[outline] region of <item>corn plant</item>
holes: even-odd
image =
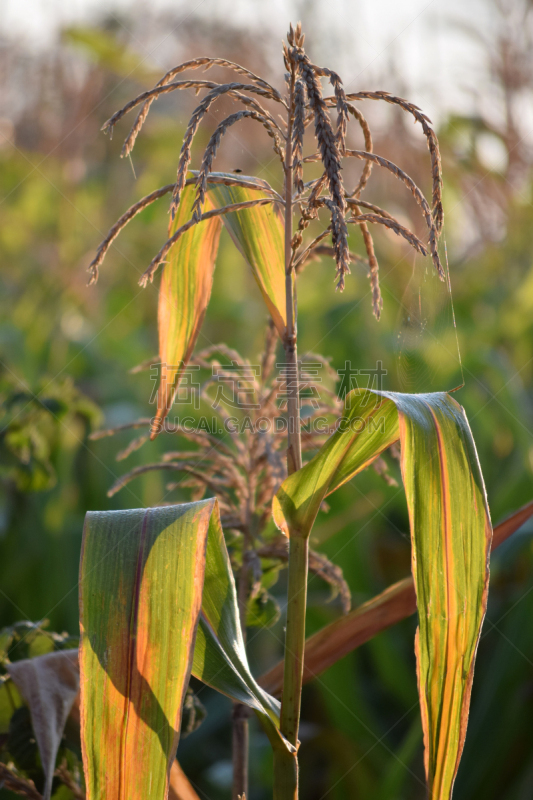
[[[463,408],[447,393],[413,395],[355,389],[346,396],[343,408],[332,397],[325,410],[339,417],[330,436],[305,432],[300,417],[301,391],[297,344],[296,283],[307,262],[318,255],[334,259],[337,289],[343,291],[353,261],[366,263],[375,317],[379,319],[382,301],[371,226],[384,226],[405,240],[418,254],[430,256],[439,278],[446,278],[437,247],[443,223],[439,147],[429,120],[415,105],[382,91],[346,93],[337,73],[313,63],[305,51],[301,26],[291,27],[283,53],[287,73],[284,93],[239,64],[217,58],[196,58],[169,71],[152,90],[143,92],[111,117],[104,127],[109,133],[130,110],[140,109],[121,152],[129,156],[153,103],[159,96],[186,88],[205,93],[186,127],[175,181],[149,194],[129,209],[110,230],[90,267],[92,283],[113,240],[135,215],[160,198],[171,195],[169,237],[140,280],[144,287],[162,267],[158,310],[160,379],[155,418],[137,423],[145,432],[128,447],[128,453],[165,429],[194,441],[198,451],[170,451],[160,463],[143,466],[126,475],[112,491],[150,468],[182,473],[193,492],[193,502],[125,512],[89,512],[85,526],[80,573],[81,647],[81,729],[87,796],[91,800],[166,798],[179,736],[181,713],[190,673],[234,700],[234,798],[248,796],[245,706],[258,714],[274,753],[274,797],[279,800],[297,799],[300,704],[303,682],[380,629],[375,608],[387,608],[387,625],[415,610],[412,584],[404,581],[379,599],[323,630],[305,647],[307,569],[318,571],[345,597],[347,589],[337,568],[309,549],[309,534],[325,498],[371,464],[378,465],[384,451],[397,445],[411,528],[413,578],[419,622],[415,645],[428,791],[434,800],[450,798],[464,743],[476,650],[486,609],[492,529],[476,450]],[[278,339],[284,348],[287,433],[280,436],[269,424],[261,433],[228,431],[229,439],[168,424],[168,416],[188,363],[210,364],[217,351],[193,352],[208,303],[222,224],[251,267],[270,316],[261,382],[251,385],[260,395],[258,416],[271,422],[276,415],[271,378]],[[252,675],[246,657],[245,634],[249,604],[259,596],[266,559],[289,569],[284,663],[259,682]],[[401,108],[421,126],[430,150],[432,203],[401,168],[373,151],[371,130],[357,103],[377,99]],[[258,178],[212,171],[223,136],[244,118],[259,123],[271,139],[285,185],[281,194]],[[385,210],[361,198],[375,165],[394,174],[414,196],[428,228],[425,243]],[[238,108],[213,131],[197,170],[191,169],[193,139],[209,109],[221,98],[230,98]],[[180,77],[183,72],[215,67],[232,70],[234,79],[226,83]],[[346,189],[342,170],[345,159],[359,159],[364,165],[356,187]],[[364,136],[365,150],[349,149],[345,141],[352,117]],[[367,257],[349,251],[348,229],[352,224],[360,229]],[[312,162],[320,164],[320,176],[305,181],[304,167]],[[217,354],[235,364],[241,357],[221,345]],[[280,533],[267,541],[266,525],[271,515]],[[322,78],[330,83],[333,94],[323,96]],[[307,140],[313,140],[313,153],[303,156]]]

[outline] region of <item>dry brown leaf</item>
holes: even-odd
[[[66,720],[78,693],[79,683],[78,654],[77,650],[54,651],[31,659],[26,659],[12,663],[7,666],[8,672],[27,703],[30,710],[32,725],[39,751],[45,776],[45,785],[43,795],[44,800],[49,800],[51,791],[56,759]]]

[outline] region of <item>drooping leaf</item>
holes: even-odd
[[[270,739],[291,751],[291,746],[284,740],[279,731],[279,703],[260,687],[252,676],[248,663],[240,625],[235,584],[219,518],[214,514],[211,520],[207,544],[205,581],[201,612],[194,651],[192,673],[199,679],[236,701],[246,704],[256,712]]]
[[[348,395],[343,416],[335,433],[330,437],[311,461],[284,481],[273,501],[273,516],[278,527],[287,535],[308,536],[324,497],[330,493],[374,461],[382,452],[399,438],[398,414],[394,405],[372,392],[356,390]]]
[[[158,321],[159,339],[160,375],[157,403],[157,414],[152,425],[151,437],[155,438],[171,407],[177,387],[193,351],[204,318],[211,293],[215,263],[221,227],[220,219],[215,217],[197,224],[181,236],[170,252],[162,274],[159,292]],[[169,227],[169,236],[190,219],[195,195],[194,186],[187,186],[183,192],[178,210]]]
[[[284,226],[280,215],[273,205],[258,206],[223,215],[223,222],[235,244],[250,266],[272,318],[281,337],[283,336],[286,328],[286,306],[284,256]],[[220,208],[228,205],[258,198],[263,195],[256,190],[244,187],[210,184],[208,194],[215,206]]]
[[[290,536],[308,536],[323,498],[366,466],[394,441],[400,438],[402,474],[409,512],[412,547],[412,567],[419,617],[416,645],[419,690],[425,746],[425,763],[430,796],[436,800],[446,800],[450,797],[464,743],[476,649],[486,608],[488,584],[488,563],[492,534],[483,481],[472,436],[463,409],[448,395],[442,393],[419,395],[381,393],[356,390],[348,395],[342,425],[307,465],[283,483],[273,503],[274,518],[278,527]]]
[[[85,524],[80,575],[80,611],[82,636],[80,653],[82,742],[87,788],[87,800],[128,800],[166,798],[170,771],[178,743],[182,705],[191,672],[215,688],[256,709],[274,740],[282,742],[279,727],[279,703],[261,690],[250,674],[239,626],[234,581],[220,523],[217,500],[208,500],[147,510],[89,513]]]
[[[204,555],[209,521],[215,500],[156,509],[88,513],[85,522],[80,570],[80,610],[81,736],[88,800],[131,800],[167,797],[169,772],[177,748],[182,704],[189,680],[194,635],[200,610],[205,561]]]
[[[323,628],[306,640],[303,683],[310,681],[334,664],[345,655],[371,639],[380,632],[416,612],[416,595],[412,576],[389,587],[378,595]],[[533,516],[533,500],[494,527],[492,545],[493,550],[505,541]],[[258,680],[261,687],[274,696],[281,695],[283,676],[283,661],[282,660]]]
[[[32,727],[38,747],[45,776],[45,784],[43,794],[44,800],[50,800],[56,758],[67,718],[77,695],[79,686],[78,657],[77,651],[67,650],[53,652],[40,656],[11,663],[7,667],[10,675],[30,709]]]

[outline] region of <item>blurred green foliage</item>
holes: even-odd
[[[126,468],[113,459],[131,435],[89,442],[90,427],[119,425],[152,414],[150,373],[128,374],[131,368],[157,353],[156,311],[157,283],[141,291],[136,282],[166,236],[167,218],[164,200],[141,213],[108,254],[97,287],[86,288],[85,269],[109,226],[138,198],[173,179],[187,112],[194,106],[194,98],[160,100],[134,150],[133,167],[118,158],[124,125],[111,143],[98,130],[114,110],[152,81],[152,72],[109,27],[68,33],[62,57],[84,64],[85,73],[71,98],[58,87],[56,100],[35,99],[33,135],[22,121],[13,143],[0,149],[2,221],[0,228],[0,400],[0,625],[49,616],[53,628],[78,634],[77,578],[83,516],[87,510],[143,506],[189,499],[185,488],[168,493],[159,473],[146,473],[109,501],[105,492]],[[440,131],[445,177],[446,239],[465,386],[454,396],[465,407],[476,440],[494,522],[533,498],[533,219],[531,163],[523,162],[518,185],[508,172],[488,169],[479,156],[478,140],[488,130],[475,116],[445,120]],[[310,800],[354,798],[384,800],[425,797],[413,648],[414,618],[387,631],[341,661],[304,690],[301,758],[302,796]],[[533,794],[533,630],[533,527],[529,524],[493,555],[489,607],[476,668],[469,732],[455,791],[455,800],[524,800]],[[333,263],[318,260],[307,265],[299,284],[299,355],[322,353],[339,370],[347,362],[370,369],[381,359],[388,372],[383,388],[406,390],[398,344],[406,277],[413,272],[413,258],[390,236],[377,232],[376,240],[385,304],[382,322],[374,321],[365,271],[355,263],[343,295],[335,294]],[[396,461],[389,462],[400,488],[390,486],[369,470],[332,497],[329,514],[321,513],[313,535],[316,547],[342,568],[356,606],[410,571],[407,513]],[[252,359],[260,356],[266,319],[261,297],[243,261],[223,234],[212,299],[198,345],[223,341]],[[179,759],[196,786],[213,800],[228,798],[229,702],[196,685],[209,714],[201,729],[180,743]],[[432,318],[408,365],[417,388],[451,389],[459,366],[449,302],[445,302],[446,326]],[[284,608],[284,571],[262,600],[268,628],[250,628],[248,642],[257,675],[281,657],[284,615],[275,623],[276,603]],[[280,188],[269,153],[247,127],[242,138],[223,148],[216,168],[258,174]],[[375,143],[379,153],[402,146],[392,159],[424,165],[419,182],[427,191],[427,156],[422,144],[392,116]],[[267,739],[255,727],[251,747],[251,800],[268,798],[272,771]],[[339,604],[324,605],[328,587],[311,576],[308,627],[310,634],[339,614]],[[388,175],[367,198],[378,203],[390,195],[409,220],[416,212]],[[127,468],[154,461],[173,442],[167,434],[130,455]],[[50,143],[39,126],[45,111],[64,120]],[[200,145],[219,118],[215,112],[198,135]],[[437,344],[447,350],[449,361],[431,352],[440,330],[445,332]],[[352,233],[352,248],[361,253],[361,240]]]

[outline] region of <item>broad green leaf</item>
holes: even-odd
[[[215,263],[221,227],[220,219],[215,217],[197,224],[181,236],[171,250],[163,270],[159,291],[158,324],[159,333],[160,381],[157,403],[157,414],[152,425],[151,437],[155,438],[171,407],[179,382],[194,349],[206,311],[211,293]],[[195,195],[194,186],[186,186],[177,213],[169,228],[169,237],[190,219]]]
[[[251,267],[268,309],[281,337],[283,336],[286,328],[286,306],[284,256],[284,228],[282,220],[275,206],[271,205],[259,206],[223,215],[223,222],[235,244]],[[218,208],[268,195],[256,190],[239,186],[215,185],[211,183],[207,194]]]
[[[273,741],[284,744],[279,731],[279,704],[258,686],[250,672],[239,627],[235,587],[221,526],[217,500],[213,499],[191,503],[145,510],[88,513],[85,526],[80,573],[80,614],[81,730],[88,800],[155,800],[166,797],[170,770],[178,743],[182,705],[191,671],[211,686],[256,709]]]
[[[114,512],[88,512],[85,523],[80,571],[80,630],[81,734],[88,800],[136,800],[167,797],[169,771],[177,749],[182,704],[189,680],[195,631],[200,610],[208,526],[215,500],[155,509]]]
[[[430,795],[435,800],[446,800],[450,797],[464,743],[476,649],[486,608],[488,585],[488,564],[492,534],[483,481],[472,436],[463,410],[450,396],[443,393],[416,395],[356,391],[347,396],[343,427],[336,431],[307,465],[284,482],[274,500],[273,511],[276,524],[290,536],[308,536],[323,498],[366,466],[395,440],[401,439],[401,466],[409,513],[412,545],[412,567],[419,617],[416,645],[419,690],[425,746],[425,763]]]
[[[273,513],[276,524],[287,535],[308,536],[324,497],[366,467],[399,438],[398,414],[393,403],[385,401],[375,393],[355,390],[348,395],[344,413],[338,428],[309,463],[284,481],[273,501]]]

